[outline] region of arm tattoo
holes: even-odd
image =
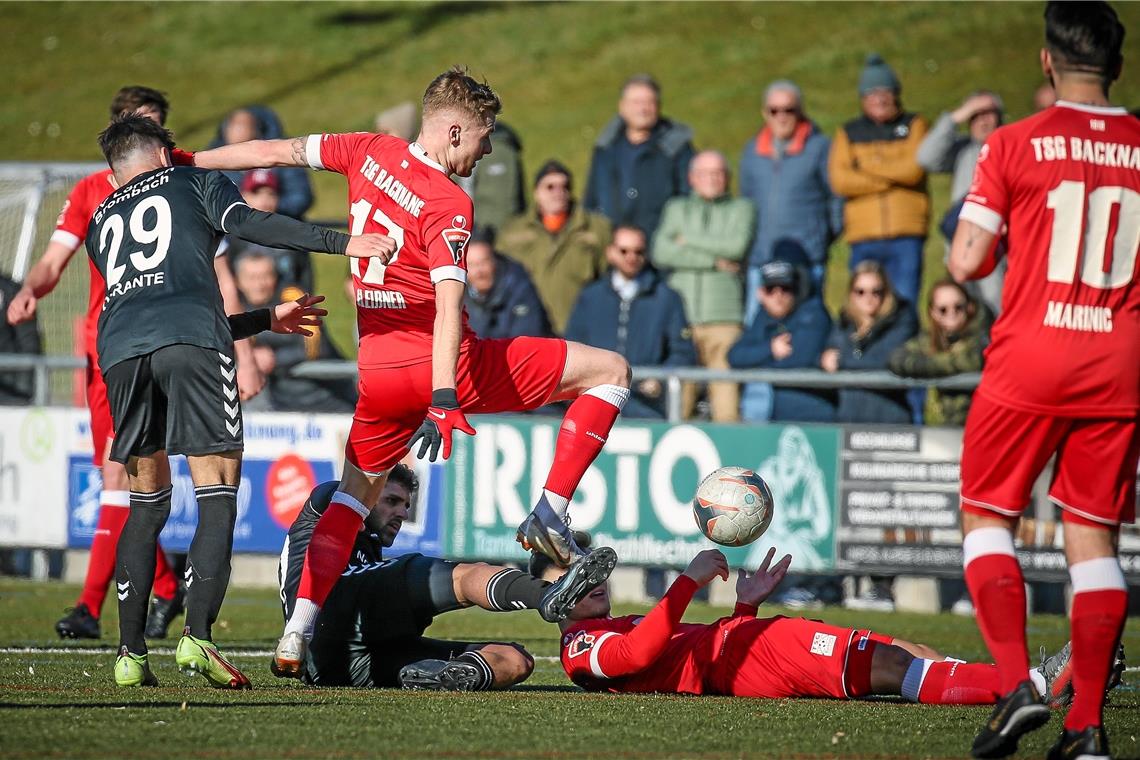
[[[306,137],[296,137],[291,142],[291,153],[294,164],[303,167],[308,167],[308,162],[306,148]]]

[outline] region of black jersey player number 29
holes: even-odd
[[[105,275],[108,298],[112,296],[126,274],[128,260],[135,271],[142,273],[150,272],[160,266],[166,258],[171,241],[172,219],[170,206],[166,198],[156,195],[145,199],[132,209],[128,221],[118,214],[107,217],[100,230],[99,240],[100,254],[107,254]],[[119,263],[127,225],[133,242],[145,246],[155,246],[149,253],[142,250],[127,253],[124,263]]]

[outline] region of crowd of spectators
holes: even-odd
[[[763,94],[757,133],[746,142],[734,167],[719,150],[695,150],[692,128],[662,115],[662,89],[648,74],[629,77],[620,89],[615,116],[598,132],[586,181],[579,194],[571,169],[555,157],[544,161],[527,185],[519,132],[500,121],[492,137],[493,150],[460,185],[474,198],[479,227],[468,248],[467,310],[471,326],[480,336],[555,335],[620,352],[635,366],[759,369],[888,370],[902,377],[933,378],[980,369],[990,323],[1000,310],[1002,269],[965,288],[945,279],[930,291],[924,316],[930,327],[919,334],[918,304],[923,276],[923,252],[932,212],[943,218],[942,231],[950,237],[983,143],[1004,118],[1003,100],[994,92],[978,89],[932,123],[903,107],[901,81],[882,56],[868,54],[855,89],[862,111],[828,137],[807,114],[800,86],[786,78],[769,83]],[[970,392],[912,392],[855,388],[829,390],[715,382],[683,384],[680,408],[685,419],[905,424],[930,419],[947,424],[963,424]],[[309,259],[231,240],[229,254],[242,293],[250,305],[313,288]],[[305,397],[287,369],[303,359],[339,357],[340,353],[323,332],[312,339],[262,338],[255,354],[270,383],[265,404],[277,409],[298,409]],[[234,174],[245,198],[253,207],[301,216],[313,201],[304,170],[276,169]],[[283,135],[279,118],[263,105],[233,110],[219,126],[215,144]],[[823,301],[829,252],[841,237],[851,248],[846,301],[831,315]],[[660,380],[640,379],[625,413],[627,417],[663,418],[667,395]],[[375,130],[411,140],[419,129],[418,109],[403,102],[377,115]],[[937,172],[951,175],[949,208],[932,210],[926,177]],[[305,408],[338,409],[352,403],[351,389],[327,387]],[[1046,86],[1034,95],[1038,108],[1052,103]]]

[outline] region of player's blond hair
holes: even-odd
[[[490,122],[501,112],[501,102],[498,96],[486,82],[479,82],[470,76],[465,66],[456,65],[438,76],[431,82],[425,91],[422,104],[423,117],[425,121],[437,113],[452,110],[474,119]]]

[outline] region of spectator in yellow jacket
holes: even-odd
[[[845,198],[845,232],[851,247],[851,271],[863,260],[875,260],[881,263],[902,298],[911,303],[917,303],[922,274],[923,246],[929,222],[929,203],[925,171],[917,160],[918,148],[928,130],[928,124],[921,116],[903,111],[900,100],[901,85],[894,71],[877,53],[868,56],[859,80],[862,115],[844,125],[836,134],[829,159],[829,177],[834,193]]]

